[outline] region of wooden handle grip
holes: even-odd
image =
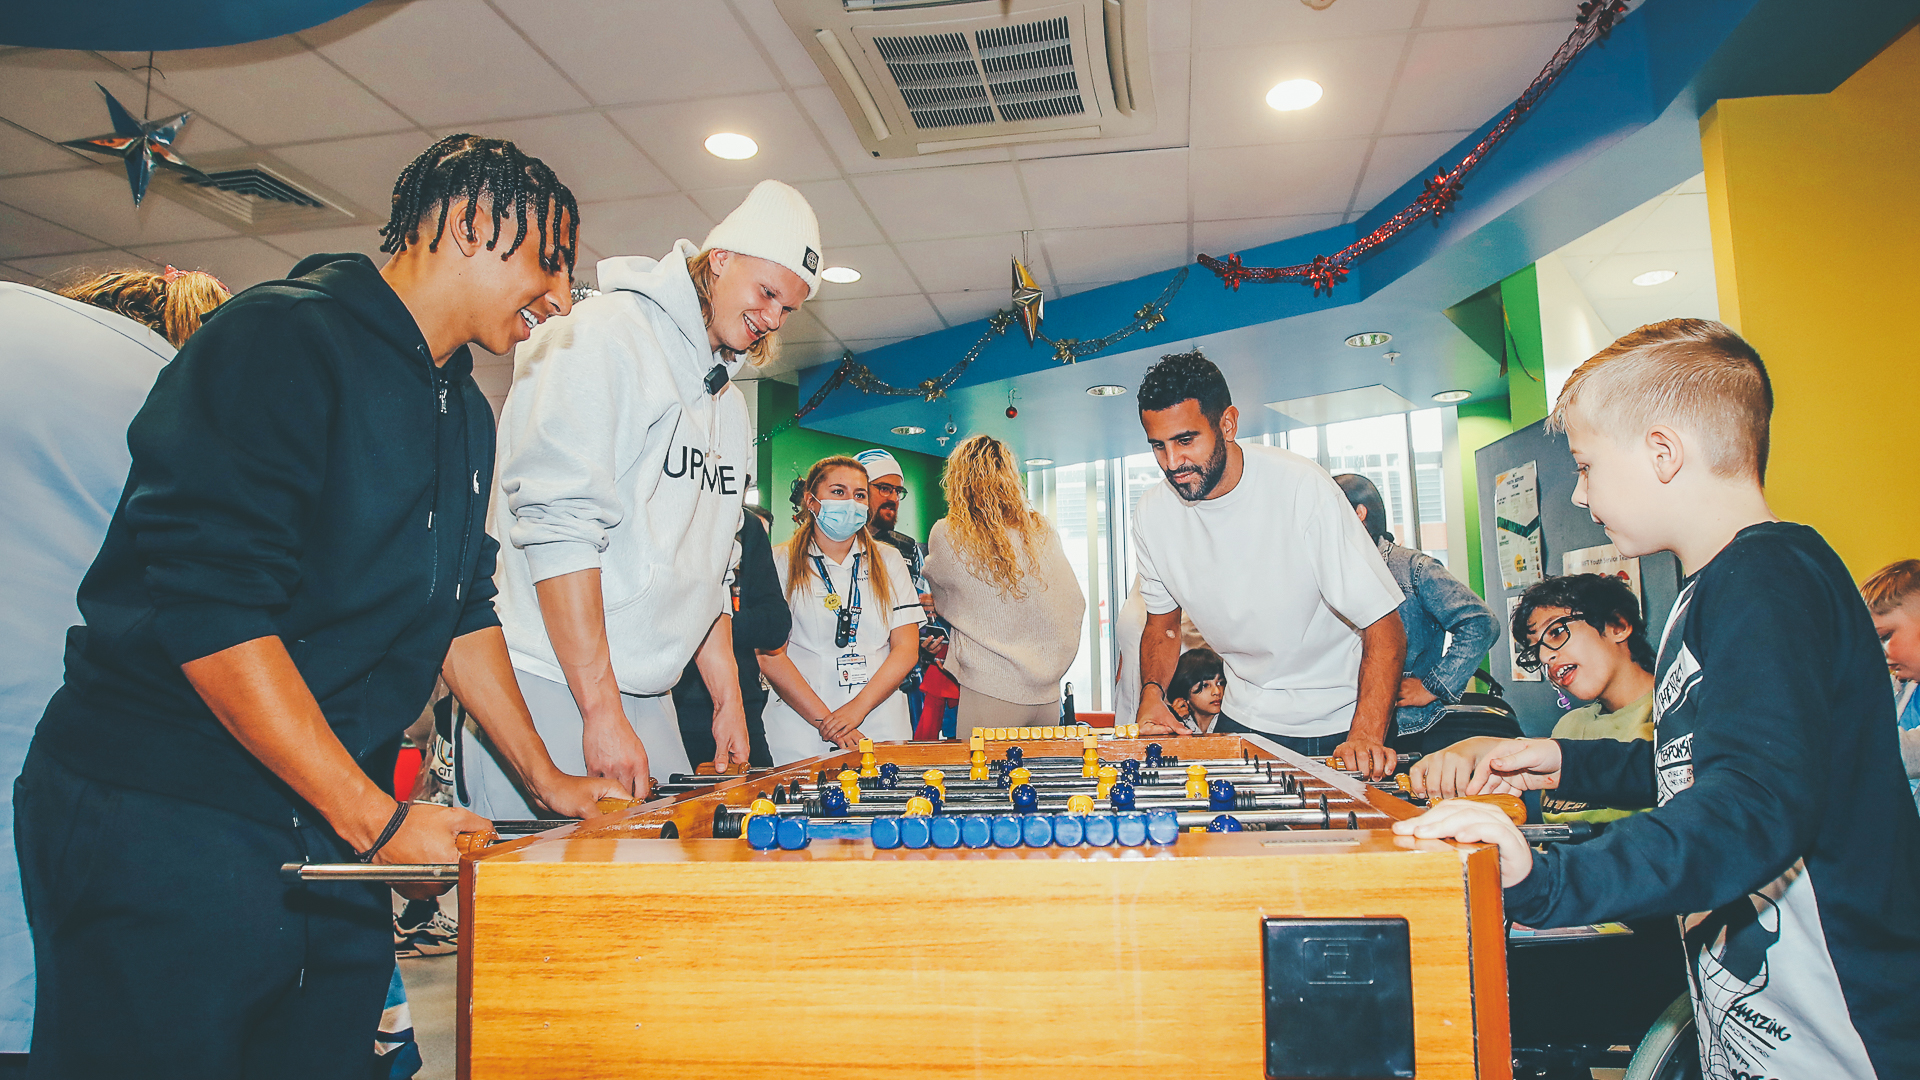
[[[640,804],[640,800],[611,796],[601,798],[596,801],[596,810],[602,814],[610,814],[619,812]]]
[[[1526,807],[1519,797],[1509,794],[1484,794],[1462,797],[1467,801],[1484,803],[1495,807],[1505,813],[1512,823],[1517,826],[1525,824],[1527,816]]]
[[[463,855],[475,854],[500,841],[498,833],[491,829],[483,831],[466,832],[458,834],[455,839],[456,850]]]

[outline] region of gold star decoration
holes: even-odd
[[[113,133],[62,142],[63,146],[123,160],[135,207],[140,206],[156,166],[172,169],[200,180],[208,180],[206,175],[180,157],[170,146],[193,114],[184,112],[158,120],[136,120],[100,83],[95,84],[105,98],[114,129]]]
[[[1044,315],[1044,295],[1028,270],[1017,258],[1012,263],[1012,299],[1016,316],[1025,334],[1030,347],[1035,341]]]

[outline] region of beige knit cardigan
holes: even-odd
[[[1061,681],[1077,654],[1087,604],[1057,532],[1049,527],[1031,553],[1016,541],[1026,596],[1021,600],[999,588],[998,583],[975,576],[957,555],[943,519],[932,526],[924,569],[938,612],[952,628],[951,645],[944,668],[965,688],[1016,704],[1039,705],[1059,700]]]

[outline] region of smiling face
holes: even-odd
[[[872,502],[871,521],[883,532],[896,528],[901,499],[904,492],[903,477],[896,472],[872,479],[868,484]]]
[[[796,273],[774,262],[716,248],[708,261],[716,277],[707,295],[713,316],[709,328],[709,347],[744,354],[760,339],[778,330],[784,322],[808,297],[808,286]]]
[[[1653,456],[1633,441],[1622,441],[1600,433],[1571,417],[1565,428],[1578,476],[1571,502],[1588,511],[1624,556],[1636,557],[1664,549],[1668,546],[1657,523],[1665,488],[1655,470]]]
[[[1920,597],[1909,596],[1903,603],[1884,614],[1873,614],[1875,629],[1885,651],[1890,669],[1896,677],[1906,681],[1920,681]]]
[[[549,215],[549,234],[544,244],[531,234],[503,261],[498,253],[512,242],[514,224],[510,217],[502,222],[504,231],[491,252],[484,246],[491,233],[485,208],[476,217],[477,243],[460,242],[456,248],[463,257],[460,287],[470,312],[469,339],[495,355],[503,355],[530,336],[533,328],[551,317],[566,315],[571,309],[573,252],[563,248],[571,228],[567,214]],[[455,229],[463,211],[457,202],[449,211],[449,229]],[[542,251],[546,251],[548,266],[542,266]],[[440,250],[445,253],[453,245],[442,244]]]
[[[1191,503],[1209,498],[1226,471],[1228,448],[1237,431],[1237,408],[1227,406],[1216,425],[1208,420],[1196,399],[1189,398],[1163,410],[1140,411],[1142,425],[1161,471],[1182,498]]]
[[[1531,612],[1528,619],[1529,643],[1537,645],[1542,674],[1572,697],[1585,701],[1599,700],[1627,669],[1640,670],[1634,662],[1627,642],[1632,632],[1623,621],[1600,632],[1574,612],[1562,607],[1541,607]],[[1561,640],[1563,633],[1565,640],[1556,646],[1549,643]]]

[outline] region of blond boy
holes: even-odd
[[[1885,566],[1862,584],[1861,593],[1869,608],[1896,687],[1897,721],[1903,764],[1916,800],[1920,802],[1920,693],[1915,692],[1920,680],[1920,560],[1906,559]]]
[[[1655,808],[1619,822],[1589,843],[1532,852],[1515,828],[1480,804],[1447,801],[1395,831],[1498,845],[1509,917],[1546,928],[1666,913],[1681,916],[1705,1078],[1920,1077],[1920,821],[1901,774],[1890,715],[1892,695],[1871,620],[1841,560],[1812,528],[1777,520],[1763,494],[1773,393],[1758,355],[1729,328],[1704,320],[1670,320],[1628,334],[1575,370],[1559,398],[1551,423],[1566,432],[1579,475],[1574,496],[1628,557],[1672,550],[1687,576],[1662,635],[1657,658],[1653,742],[1514,740],[1476,769],[1469,792],[1551,788],[1604,805]]]

